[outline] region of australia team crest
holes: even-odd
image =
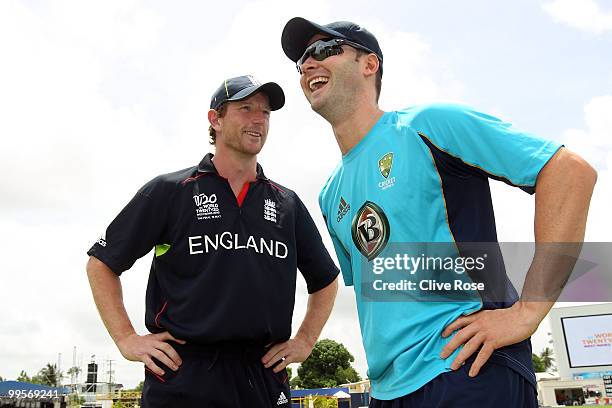
[[[378,161],[379,169],[381,173],[385,179],[388,178],[388,177],[391,172],[392,167],[393,163],[393,153],[391,152],[386,154]]]

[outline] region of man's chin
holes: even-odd
[[[324,111],[325,105],[324,101],[320,100],[311,100],[310,103],[311,109],[316,112],[316,113],[321,114],[322,111]]]
[[[244,147],[242,152],[248,155],[256,155],[260,153],[263,148],[263,143],[262,145],[256,146],[252,146]]]
[[[327,120],[333,110],[333,109],[328,102],[327,104],[326,102],[322,100],[319,100],[311,102],[311,109],[318,114]]]

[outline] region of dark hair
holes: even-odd
[[[381,90],[382,82],[382,73],[379,66],[379,68],[376,74],[375,84],[376,90],[376,102],[378,102]],[[356,57],[355,61],[358,61],[362,56],[371,54],[370,52],[360,49],[355,48],[356,53]],[[379,61],[380,63],[380,58]]]
[[[212,126],[211,124],[209,127],[209,133],[210,139],[209,143],[212,145],[216,145],[216,132]],[[227,103],[220,106],[216,109],[218,116],[219,117],[223,117],[225,114],[227,109]]]

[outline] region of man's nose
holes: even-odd
[[[300,68],[302,72],[303,73],[308,70],[310,69],[314,69],[319,66],[318,65],[318,61],[314,59],[310,54],[308,57],[301,66]]]
[[[265,123],[266,117],[267,117],[266,113],[262,110],[257,111],[253,112],[252,118],[252,122],[256,124],[260,124]]]

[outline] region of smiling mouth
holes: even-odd
[[[251,136],[260,138],[262,137],[262,133],[255,131],[244,131],[246,134]]]
[[[322,76],[317,76],[309,81],[308,84],[310,91],[313,92],[320,89],[328,83],[329,79],[329,78]]]

